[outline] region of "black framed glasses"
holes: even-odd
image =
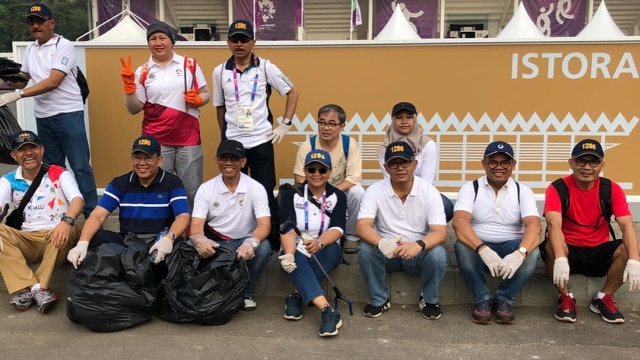
[[[317,168],[313,167],[309,167],[305,170],[310,174],[315,174],[317,170],[317,172],[322,175],[326,174],[328,172],[328,168],[324,167]]]
[[[319,128],[328,127],[329,129],[333,129],[341,125],[341,123],[329,122],[320,121],[319,123],[318,121],[318,126]]]
[[[250,38],[246,36],[235,36],[228,39],[230,43],[236,43],[241,42],[239,43],[245,44],[251,41],[251,38]]]
[[[585,158],[581,157],[574,160],[576,165],[579,167],[583,167],[587,165],[588,164],[592,167],[596,167],[600,165],[602,161],[601,160],[601,159],[596,157],[594,158]]]
[[[33,16],[26,19],[26,23],[29,25],[33,25],[35,24],[42,25],[46,22],[52,19],[50,18],[43,18],[35,16]]]
[[[494,169],[498,167],[498,165],[502,168],[507,168],[512,165],[512,160],[504,160],[500,161],[492,160],[488,160],[487,163],[488,167],[492,169]]]
[[[400,161],[396,161],[387,163],[387,166],[391,169],[397,169],[400,167],[404,168],[408,168],[411,165],[412,161],[413,160],[404,160]]]

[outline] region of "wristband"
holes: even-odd
[[[423,240],[417,240],[416,243],[421,246],[421,251],[424,251],[426,247],[426,245]]]
[[[475,248],[476,253],[479,253],[479,251],[483,246],[487,246],[486,245],[485,243],[482,243]]]
[[[287,126],[291,126],[292,124],[292,120],[287,118],[284,118],[282,122],[282,124],[286,125]]]

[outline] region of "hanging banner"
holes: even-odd
[[[362,17],[360,5],[359,6],[358,0],[352,0],[351,13],[351,26],[363,25],[362,24]]]
[[[236,19],[245,19],[253,23],[256,40],[295,40],[296,34],[296,8],[298,1],[284,0],[258,1],[252,0],[235,0]]]
[[[375,37],[383,29],[391,17],[396,6],[399,6],[405,17],[421,38],[436,38],[438,29],[438,0],[376,0],[375,13]]]
[[[130,0],[130,11],[149,23],[156,21],[156,5],[154,0]],[[122,0],[102,0],[97,2],[98,12],[98,25],[102,24],[107,20],[122,12],[123,8]],[[117,17],[98,29],[100,36],[112,28],[119,22],[120,18]]]
[[[300,27],[304,26],[303,13],[304,7],[303,0],[296,0],[296,10],[295,8],[296,16],[296,27]]]
[[[523,4],[529,15],[532,20],[543,34],[548,37],[572,37],[577,35],[585,26],[587,0],[523,0]]]

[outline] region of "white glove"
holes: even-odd
[[[166,256],[171,253],[173,246],[173,242],[168,236],[164,236],[153,245],[149,250],[150,255],[154,250],[158,250],[157,254],[155,258],[154,264],[157,264],[164,260]]]
[[[639,289],[640,289],[640,261],[629,259],[625,268],[623,275],[623,282],[627,282],[629,279],[629,291],[633,291]]]
[[[0,252],[3,252],[3,242],[1,236],[0,239]]]
[[[394,252],[398,245],[399,240],[401,240],[401,236],[400,238],[391,239],[387,238],[383,238],[378,242],[377,247],[382,253],[383,255],[389,259],[393,258],[394,256]]]
[[[215,248],[219,247],[218,243],[212,240],[207,238],[204,234],[191,234],[189,239],[198,252],[201,257],[206,258],[213,256],[216,253]]]
[[[89,242],[87,241],[79,241],[76,246],[69,251],[67,256],[67,260],[73,265],[76,270],[80,264],[81,265],[87,254]]]
[[[280,143],[283,138],[289,130],[290,129],[292,125],[286,125],[282,123],[275,129],[271,131],[268,135],[268,139],[272,141],[272,144]],[[286,118],[285,121],[287,120]]]
[[[482,260],[489,270],[492,277],[500,276],[499,275],[503,266],[503,259],[494,251],[488,246],[484,246],[484,248],[478,253]]]
[[[567,257],[559,257],[554,260],[553,273],[553,283],[558,287],[562,287],[568,284],[570,271]]]
[[[280,262],[282,269],[288,273],[289,273],[293,272],[297,267],[295,261],[294,255],[292,254],[284,254],[278,257],[279,260],[280,258]]]
[[[518,269],[522,264],[524,260],[522,256],[517,250],[508,255],[503,258],[502,268],[499,274],[503,279],[510,279],[514,276]]]
[[[0,106],[4,106],[12,103],[20,99],[21,98],[17,91],[13,91],[0,95]]]
[[[237,248],[236,252],[238,257],[244,258],[247,261],[253,258],[255,254],[254,250],[259,246],[259,241],[252,237],[251,237],[244,240],[241,246]]]

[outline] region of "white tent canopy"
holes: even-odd
[[[94,42],[125,42],[146,43],[146,29],[141,26],[133,20],[130,15],[125,13],[117,24],[111,29],[102,35],[92,40]]]
[[[546,38],[544,36],[533,22],[527,12],[522,2],[521,1],[512,18],[509,22],[495,38],[510,39],[537,38]]]
[[[599,6],[596,12],[589,23],[588,23],[576,37],[589,38],[597,38],[624,37],[625,35],[616,24],[610,15],[607,9],[604,1],[602,1]]]
[[[375,38],[375,40],[407,40],[422,39],[416,32],[408,21],[404,16],[399,6],[396,6],[392,15],[387,23]]]

